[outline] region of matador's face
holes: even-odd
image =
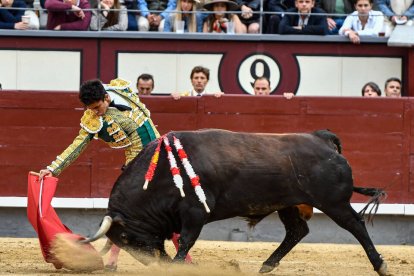
[[[89,109],[93,111],[97,116],[103,116],[106,112],[108,108],[111,101],[110,96],[107,94],[106,93],[104,100],[100,100],[89,105],[87,105],[87,109]]]

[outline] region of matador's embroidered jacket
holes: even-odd
[[[80,123],[81,128],[78,135],[69,147],[65,150],[47,167],[52,173],[55,176],[59,175],[63,170],[76,160],[79,155],[85,150],[92,138],[100,139],[107,143],[111,148],[124,148],[125,152],[126,160],[125,164],[128,164],[142,149],[149,142],[159,137],[159,134],[150,118],[150,112],[140,100],[138,96],[129,89],[129,82],[120,79],[112,80],[110,84],[105,86],[106,91],[110,96],[111,100],[117,104],[127,106],[132,110],[122,111],[110,106],[107,111],[103,116],[97,116],[92,110],[85,110]]]

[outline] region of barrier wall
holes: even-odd
[[[412,139],[414,102],[411,98],[392,99],[388,98],[310,97],[296,97],[291,100],[276,96],[225,95],[219,99],[212,96],[190,97],[174,100],[168,96],[146,96],[141,99],[151,110],[153,120],[162,134],[172,130],[192,130],[204,128],[220,128],[235,131],[274,133],[297,132],[308,132],[319,129],[330,129],[340,137],[343,147],[343,152],[352,167],[356,185],[380,187],[385,188],[388,193],[387,203],[414,204],[413,184],[414,160]],[[27,173],[31,170],[37,171],[49,164],[73,139],[79,130],[79,122],[83,109],[77,98],[77,93],[45,92],[1,91],[0,96],[0,176],[0,197],[25,197],[27,187]],[[107,147],[100,141],[93,141],[83,155],[69,168],[62,173],[56,196],[66,198],[107,198],[124,160],[122,150],[116,151]],[[352,202],[365,202],[366,198],[356,196]]]

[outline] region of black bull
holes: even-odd
[[[238,133],[220,130],[201,130],[203,131],[173,132],[166,135],[172,145],[172,134],[179,138],[195,171],[199,178],[211,212],[207,213],[194,191],[182,165],[179,165],[184,181],[184,191],[186,196],[182,198],[172,179],[166,152],[162,147],[154,177],[147,190],[143,190],[144,177],[149,166],[151,158],[157,145],[157,141],[150,143],[130,164],[115,183],[110,196],[107,217],[110,221],[108,228],[104,230],[111,241],[130,253],[143,263],[148,263],[151,257],[160,256],[168,259],[164,246],[165,239],[170,239],[173,233],[181,233],[178,251],[174,261],[182,261],[195,243],[204,225],[210,222],[239,216],[246,218],[252,226],[273,212],[277,212],[286,229],[286,236],[280,245],[263,264],[259,272],[269,272],[277,266],[282,258],[310,231],[297,205],[303,204],[317,208],[327,215],[340,226],[353,234],[363,247],[375,270],[381,275],[386,275],[386,264],[376,250],[367,232],[362,215],[353,210],[350,204],[350,199],[354,191],[377,198],[385,193],[378,189],[354,187],[351,168],[341,152],[341,145],[336,135],[326,130],[319,131],[309,134],[258,134]],[[178,155],[174,153],[179,164]]]

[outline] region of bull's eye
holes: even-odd
[[[128,237],[126,233],[124,232],[122,233],[121,233],[120,237],[121,241],[125,244],[128,244]]]

